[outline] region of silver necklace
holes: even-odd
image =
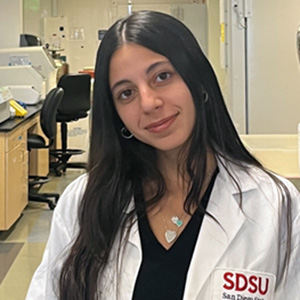
[[[186,213],[183,218],[180,218],[177,216],[176,215],[171,218],[172,223],[176,225],[177,227],[177,229],[176,230],[172,230],[167,227],[167,224],[163,213],[161,209],[161,212],[163,219],[165,229],[165,233],[164,233],[166,241],[170,244],[171,243],[176,239],[178,235],[178,231],[180,227],[184,224],[184,220],[186,217]]]
[[[160,210],[160,211],[162,215],[165,229],[165,233],[164,233],[166,241],[170,244],[170,243],[174,242],[178,235],[178,231],[180,227],[184,224],[184,221],[187,215],[186,212],[183,217],[179,218],[178,216],[174,215],[171,219],[172,223],[176,225],[177,226],[176,230],[172,230],[167,227],[167,224],[162,210]],[[214,172],[208,172],[207,174],[208,178],[211,178],[213,176]]]

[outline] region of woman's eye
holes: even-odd
[[[122,91],[119,96],[120,99],[127,99],[133,94],[132,90],[128,89],[123,91]]]
[[[168,72],[164,72],[160,73],[157,77],[157,81],[160,82],[167,80],[169,77],[170,79],[171,74]]]

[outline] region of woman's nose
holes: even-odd
[[[161,97],[160,99],[159,93],[152,88],[148,86],[140,88],[140,104],[143,111],[143,112],[148,113],[159,108],[162,104],[163,103]]]

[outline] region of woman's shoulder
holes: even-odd
[[[292,197],[299,197],[299,191],[293,184],[290,180],[280,175],[268,170],[265,170],[256,166],[248,164],[243,164],[239,165],[226,161],[221,163],[221,172],[224,180],[236,187],[236,184],[238,184],[242,191],[252,190],[256,189],[266,191],[273,192],[278,194],[278,188],[284,192],[284,189],[288,190]]]
[[[264,170],[255,166],[251,167],[250,166],[249,174],[253,181],[255,181],[257,185],[261,188],[269,186],[270,188],[274,188],[280,186],[286,188],[290,193],[295,195],[299,195],[299,191],[289,179],[285,177],[270,170]]]

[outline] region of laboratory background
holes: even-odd
[[[246,147],[269,169],[287,178],[300,188],[298,126],[300,122],[300,0],[283,1],[277,0],[71,0],[0,0],[0,299],[9,300],[24,299],[32,276],[41,259],[48,236],[56,200],[70,182],[85,172],[88,151],[90,115],[92,108],[94,65],[97,49],[107,29],[117,20],[135,11],[147,9],[168,13],[182,21],[191,29],[214,68],[232,119]],[[56,87],[62,87],[65,93],[48,93]],[[52,106],[59,100],[59,107]],[[47,110],[42,108],[47,102]],[[44,137],[44,144],[39,137]]]

